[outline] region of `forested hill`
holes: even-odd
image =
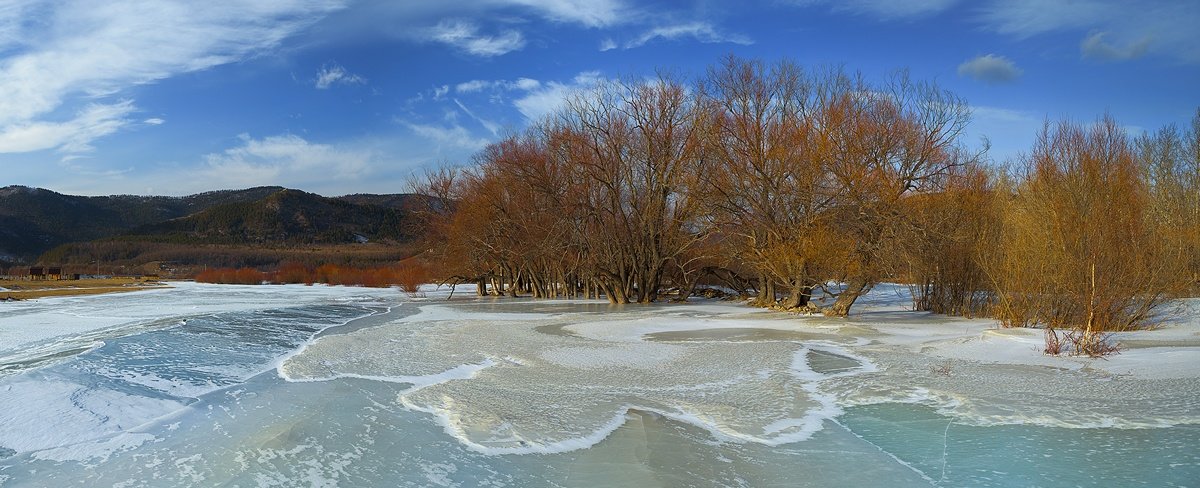
[[[390,206],[355,203],[342,198],[329,198],[297,190],[281,189],[257,200],[219,204],[188,216],[131,229],[126,238],[221,244],[265,243],[290,244],[313,244],[317,243],[338,244],[375,241],[405,242],[414,237],[412,223],[406,211]],[[406,200],[395,196],[383,195],[375,199],[382,202]]]
[[[120,237],[125,240],[175,241],[188,240],[233,244],[281,241],[330,242],[367,239],[406,239],[405,211],[414,201],[412,195],[354,195],[343,198],[329,198],[280,187],[265,187],[207,192],[183,197],[117,195],[93,197],[66,195],[43,189],[20,186],[0,187],[0,262],[33,262],[42,254],[62,244]]]

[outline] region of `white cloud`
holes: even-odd
[[[455,91],[458,93],[471,93],[480,91],[491,86],[491,82],[483,80],[471,80],[471,81],[460,83],[455,86]]]
[[[265,185],[289,185],[304,186],[323,181],[353,181],[363,179],[375,163],[376,155],[370,151],[309,142],[303,138],[293,135],[270,136],[258,140],[244,134],[239,136],[240,144],[222,152],[209,154],[204,157],[204,164],[196,176],[203,180],[205,188],[241,188]]]
[[[1102,31],[1091,33],[1080,44],[1081,55],[1086,58],[1108,61],[1117,61],[1133,59],[1143,56],[1150,45],[1150,38],[1144,38],[1121,47],[1112,44],[1104,39],[1109,33]]]
[[[316,89],[327,89],[335,84],[365,84],[366,80],[360,76],[346,71],[345,68],[335,63],[330,65],[323,66],[318,72],[315,82]]]
[[[748,37],[736,34],[721,34],[710,24],[706,22],[693,22],[684,24],[656,27],[629,41],[624,45],[626,49],[639,47],[655,39],[675,40],[680,38],[689,37],[703,43],[730,43],[748,45],[754,43]]]
[[[98,123],[82,117],[65,123],[44,120],[68,102],[92,101],[94,107],[85,113],[113,112],[112,107],[132,107],[132,103],[102,103],[97,101],[136,86],[246,58],[278,45],[282,40],[342,5],[339,0],[294,0],[271,2],[252,0],[231,0],[218,5],[185,1],[157,2],[152,7],[135,0],[114,0],[99,2],[83,0],[30,0],[0,5],[0,46],[10,52],[0,64],[0,128],[9,149],[45,150],[47,141],[59,141],[54,147],[67,151],[90,148],[90,141],[113,132],[125,124],[114,117]]]
[[[131,101],[124,101],[114,104],[90,104],[80,111],[70,120],[62,122],[35,121],[19,122],[4,126],[0,131],[0,153],[19,153],[50,149],[55,149],[68,154],[64,159],[72,159],[70,154],[92,151],[91,141],[113,133],[130,123],[127,116],[136,110]]]
[[[599,72],[591,71],[578,74],[570,83],[548,82],[542,83],[536,89],[530,90],[523,96],[514,100],[514,105],[523,116],[530,121],[538,121],[562,108],[572,93],[593,87],[602,80]]]
[[[527,78],[520,78],[510,85],[515,89],[524,90],[533,90],[538,88],[542,85],[538,80]]]
[[[435,143],[439,146],[439,150],[443,149],[453,152],[475,152],[484,147],[489,143],[488,139],[473,136],[470,131],[460,125],[454,124],[447,126],[440,126],[428,124],[419,124],[408,122],[402,122],[406,127],[419,136]]]
[[[425,149],[429,147],[428,141],[404,134],[347,139],[330,142],[315,142],[296,135],[282,134],[258,138],[243,134],[232,141],[228,148],[182,162],[161,161],[114,169],[109,165],[86,158],[60,164],[66,169],[32,184],[76,194],[102,195],[109,194],[149,194],[186,195],[205,191],[275,185],[300,189],[329,196],[360,192],[391,193],[404,191],[406,179],[416,167],[448,159]],[[447,155],[460,160],[469,157],[469,153]]]
[[[988,54],[973,58],[959,65],[957,71],[960,76],[968,76],[977,80],[993,83],[1003,83],[1013,81],[1021,75],[1022,71],[1010,60],[1002,56]]]
[[[603,52],[615,49],[619,46],[614,40],[610,38],[605,38],[607,39],[602,40],[599,47],[599,51]]]
[[[147,125],[161,125],[165,123],[165,120],[161,118],[148,118],[144,120],[143,119],[143,123]]]
[[[442,21],[427,31],[428,40],[439,42],[446,44],[471,54],[484,57],[494,57],[524,48],[525,42],[520,31],[506,30],[494,36],[480,34],[478,26],[469,21],[452,19]]]
[[[545,17],[553,21],[579,23],[589,27],[602,27],[612,25],[626,20],[622,14],[623,6],[621,2],[613,0],[502,0],[497,3],[506,3],[528,7],[540,12]]]
[[[541,85],[540,81],[533,79],[523,77],[513,81],[501,80],[488,81],[490,80],[472,80],[455,85],[455,89],[456,93],[474,93],[486,90],[494,89],[499,90],[518,90],[527,91],[537,89]]]

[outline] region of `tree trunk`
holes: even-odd
[[[852,279],[847,285],[844,291],[839,294],[834,304],[824,311],[825,316],[844,317],[848,316],[851,308],[857,299],[864,293],[869,290],[867,281],[862,279]]]
[[[775,304],[775,296],[774,281],[769,277],[764,274],[760,274],[758,280],[760,285],[758,289],[758,295],[754,302],[755,305],[762,307],[769,307]]]
[[[813,287],[804,285],[803,278],[796,278],[792,284],[792,290],[789,295],[781,305],[787,309],[795,309],[807,306],[810,299]]]

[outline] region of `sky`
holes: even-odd
[[[1093,121],[1107,112],[1135,135],[1171,124],[1187,128],[1200,103],[1200,1],[1036,0],[804,0],[635,2],[624,0],[374,0],[149,0],[0,0],[0,186],[27,185],[74,195],[186,195],[205,191],[276,185],[327,195],[406,192],[410,178],[440,165],[465,165],[480,148],[555,111],[566,94],[604,79],[644,77],[663,70],[690,81],[729,54],[771,62],[788,59],[813,70],[837,65],[877,82],[903,68],[915,79],[930,81],[966,99],[974,114],[963,143],[977,148],[990,141],[989,157],[998,163],[1017,160],[1028,151],[1045,121]]]

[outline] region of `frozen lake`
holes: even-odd
[[[172,289],[0,304],[0,487],[12,486],[889,486],[1194,486],[1200,478],[1200,329],[1192,309],[1178,326],[1123,336],[1127,351],[1109,360],[1044,357],[1038,353],[1039,331],[992,329],[994,323],[907,312],[903,288],[878,286],[855,318],[841,320],[773,313],[725,302],[619,307],[588,301],[474,300],[409,299],[392,290],[315,286],[237,286],[179,283]]]

